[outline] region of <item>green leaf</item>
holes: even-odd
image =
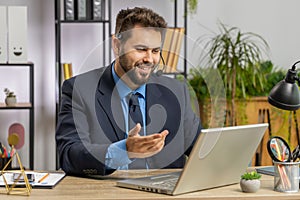
[[[249,180],[260,179],[261,177],[261,175],[255,171],[251,171],[253,172],[247,172],[241,176],[242,179]]]

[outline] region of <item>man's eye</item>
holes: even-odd
[[[160,49],[153,49],[153,53],[159,53],[160,51]]]

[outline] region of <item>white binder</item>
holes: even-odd
[[[7,45],[8,41],[7,40],[7,7],[5,6],[0,6],[0,63],[7,63],[7,50],[8,52]]]
[[[11,63],[25,63],[28,61],[27,58],[27,7],[23,6],[8,6],[8,62]]]

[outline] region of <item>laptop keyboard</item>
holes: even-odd
[[[161,181],[159,181],[151,183],[152,186],[163,188],[174,188],[178,180],[178,177],[174,178],[172,178]]]

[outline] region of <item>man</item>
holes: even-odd
[[[61,167],[67,173],[80,175],[93,174],[108,175],[117,169],[162,168],[182,168],[194,142],[201,129],[200,120],[191,109],[190,103],[189,92],[185,84],[179,82],[174,79],[162,76],[154,71],[157,67],[160,59],[164,28],[166,28],[166,23],[163,18],[149,9],[143,8],[120,10],[116,20],[116,33],[112,39],[112,46],[116,59],[110,66],[97,69],[77,76],[65,81],[62,87],[62,99],[56,134],[56,139]]]

